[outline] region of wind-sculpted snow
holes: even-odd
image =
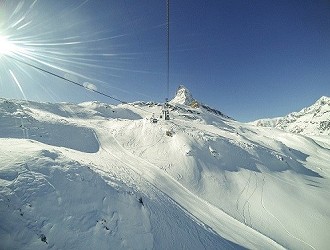
[[[60,147],[64,147],[77,150],[88,153],[93,153],[99,151],[99,145],[94,133],[90,128],[80,126],[75,123],[71,123],[63,117],[62,118],[54,117],[54,113],[44,113],[41,111],[33,113],[32,108],[37,105],[33,104],[25,108],[23,105],[14,103],[10,101],[1,102],[0,111],[1,118],[0,123],[0,138],[18,138],[35,140],[50,145]],[[45,109],[50,109],[50,104],[47,104]],[[53,109],[51,108],[52,111],[57,110],[56,104]]]
[[[107,184],[102,178],[87,166],[83,166],[76,162],[63,158],[60,152],[44,150],[40,151],[29,150],[31,143],[25,143],[26,150],[32,155],[28,157],[19,157],[20,149],[15,156],[6,166],[0,166],[0,184],[2,188],[0,194],[0,212],[1,222],[0,229],[1,249],[43,249],[47,248],[66,249],[123,249],[132,248],[139,249],[146,248],[151,249],[153,245],[153,237],[151,230],[148,209],[138,202],[138,198],[135,193],[116,189]],[[16,172],[10,169],[14,167]]]
[[[30,116],[22,114],[18,114],[14,115],[2,115],[2,119],[0,122],[0,138],[12,138],[31,139],[46,144],[58,147],[64,147],[88,153],[96,153],[99,149],[99,145],[94,133],[90,128],[82,127],[73,124],[58,122],[50,123],[52,122],[39,121]]]
[[[330,142],[327,136],[308,137],[271,128],[265,128],[237,122],[222,115],[199,106],[192,107],[181,104],[171,104],[169,121],[158,119],[162,111],[162,104],[139,102],[115,106],[96,102],[78,104],[46,104],[3,100],[0,106],[1,117],[0,124],[0,201],[0,241],[8,249],[39,249],[45,247],[57,249],[229,249],[247,248],[252,249],[327,249],[330,243],[328,233],[330,222],[329,202],[330,198]]]

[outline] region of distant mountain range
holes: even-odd
[[[272,127],[280,129],[288,132],[297,133],[305,135],[330,135],[330,97],[323,96],[312,105],[303,109],[298,112],[294,112],[282,117],[267,119],[260,119],[250,123],[257,126],[266,127]]]

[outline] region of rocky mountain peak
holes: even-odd
[[[321,98],[317,100],[315,104],[318,105],[326,105],[326,104],[330,105],[330,97],[324,96],[321,97]]]
[[[190,106],[192,104],[196,102],[196,101],[192,96],[191,92],[183,85],[180,85],[177,90],[176,93],[175,97],[169,102],[172,104],[179,104],[186,105]]]

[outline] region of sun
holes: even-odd
[[[3,55],[8,55],[16,51],[17,50],[17,46],[5,37],[6,36],[0,35],[0,56]]]

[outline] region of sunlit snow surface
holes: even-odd
[[[241,123],[212,114],[202,108],[193,109],[183,105],[174,105],[170,121],[160,120],[156,123],[150,123],[151,113],[160,114],[162,106],[151,103],[139,103],[114,106],[97,102],[77,104],[56,104],[16,101],[1,99],[0,104],[0,202],[0,235],[1,249],[128,249],[229,249],[233,248],[272,249],[325,249],[329,246],[330,204],[330,141],[328,136],[307,137],[269,128],[263,128]]]

